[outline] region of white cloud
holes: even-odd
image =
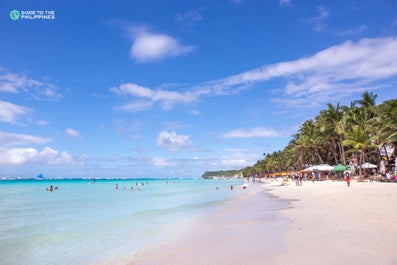
[[[191,110],[188,112],[193,115],[201,115],[200,111],[195,109]]]
[[[41,151],[33,147],[23,147],[23,146],[47,144],[53,140],[51,139],[32,135],[1,132],[0,133],[0,165],[19,165],[31,163],[35,163],[51,165],[65,164],[82,164],[75,159],[67,152],[61,152],[49,147],[44,147]]]
[[[153,102],[149,101],[133,101],[121,106],[116,108],[116,109],[124,111],[132,112],[136,112],[145,110],[153,106]]]
[[[116,88],[115,87],[111,88],[111,91],[119,95],[130,95],[140,97],[148,98],[152,98],[153,96],[153,91],[149,88],[137,85],[138,84],[128,83],[127,84],[123,84]]]
[[[197,101],[202,97],[236,94],[257,84],[266,82],[277,78],[285,82],[284,86],[277,89],[277,95],[269,100],[284,106],[305,106],[310,107],[347,97],[353,93],[376,89],[380,87],[389,85],[388,79],[397,76],[397,39],[393,37],[379,38],[362,39],[357,42],[347,41],[339,45],[333,46],[318,52],[314,55],[299,59],[262,66],[245,72],[222,79],[204,82],[182,92],[166,90],[156,90],[144,87],[131,83],[123,84],[110,90],[119,95],[129,95],[140,99],[122,107],[126,110],[142,110],[152,106],[156,103],[161,104],[163,109],[169,109],[178,104],[189,104]]]
[[[0,164],[7,165],[19,165],[31,163],[47,164],[51,165],[68,164],[74,164],[76,163],[70,154],[66,152],[59,153],[58,151],[48,147],[46,147],[40,151],[34,148],[13,148],[9,149],[4,152],[0,152]]]
[[[31,94],[35,98],[41,100],[57,100],[63,96],[57,92],[58,88],[55,85],[47,83],[32,79],[24,75],[16,74],[2,71],[0,67],[0,92],[7,93],[18,93],[22,92]]]
[[[146,28],[132,28],[130,32],[133,43],[130,52],[131,57],[137,61],[142,63],[152,61],[158,61],[167,57],[173,57],[185,55],[191,52],[194,48],[194,46],[185,46],[181,44],[178,40],[174,38],[164,34],[158,34],[149,32]]]
[[[243,129],[236,129],[226,133],[221,137],[226,138],[268,138],[279,137],[283,135],[279,132],[275,130],[266,128],[256,127],[257,128]]]
[[[197,22],[199,22],[203,20],[203,18],[201,14],[202,8],[199,8],[201,9],[188,11],[182,14],[180,13],[178,13],[176,18],[175,21],[179,23],[183,26],[184,29],[189,31],[193,29],[191,28],[194,28]]]
[[[0,146],[5,147],[18,146],[36,144],[45,144],[51,142],[52,140],[48,138],[40,137],[32,135],[22,134],[8,133],[4,132],[0,132]]]
[[[267,65],[236,75],[220,80],[209,82],[208,86],[216,87],[221,90],[226,91],[237,89],[242,86],[247,87],[276,78],[282,78],[287,82],[283,90],[283,95],[272,100],[284,105],[289,104],[295,105],[304,103],[310,105],[328,102],[330,98],[340,97],[346,97],[353,92],[357,92],[388,85],[386,80],[397,75],[397,39],[392,37],[384,38],[363,39],[357,42],[347,41],[340,45],[333,46],[317,53],[312,56],[291,61]]]
[[[164,131],[160,132],[157,138],[157,145],[161,147],[163,147],[172,152],[175,152],[182,148],[189,146],[193,143],[189,140],[189,136],[185,135],[177,135],[175,131],[170,132]]]
[[[260,159],[261,158],[257,155],[262,151],[260,150],[244,149],[228,149],[226,154],[220,157],[216,158],[210,159],[212,166],[219,169],[227,168],[228,169],[240,169],[246,166],[248,166],[252,165]]]
[[[325,20],[329,17],[330,13],[330,10],[322,6],[318,6],[317,9],[318,15],[314,17],[312,17],[306,20],[306,23],[311,24],[313,27],[314,31],[319,32],[326,30],[327,26],[325,22]]]
[[[345,36],[343,37],[350,36],[360,34],[364,32],[367,28],[367,26],[365,25],[360,25],[360,26],[353,28],[347,29],[340,31],[335,31],[335,34],[339,36]]]
[[[176,104],[180,103],[185,104],[192,103],[198,99],[198,94],[191,92],[181,92],[164,90],[160,89],[156,90],[130,83],[122,84],[120,86],[111,88],[110,91],[118,95],[126,95],[141,99],[130,102],[118,109],[129,111],[138,111],[146,109],[153,106],[154,103],[160,103],[163,109],[167,110],[172,108]]]
[[[223,166],[237,168],[235,167],[240,168],[248,165],[247,161],[246,160],[241,158],[242,159],[222,159],[220,160],[220,164]]]
[[[0,76],[0,92],[4,92],[15,93],[20,92],[18,91],[23,90],[27,91],[27,88],[35,86],[40,86],[41,82],[27,78],[26,76],[19,75],[11,73],[5,73],[1,75]]]
[[[0,121],[2,122],[11,123],[15,123],[19,117],[27,114],[32,111],[28,108],[10,103],[11,102],[0,101]]]
[[[81,136],[79,132],[76,130],[71,128],[67,128],[65,132],[66,134],[72,137],[76,138]]]
[[[173,163],[166,158],[164,157],[154,157],[151,159],[152,165],[159,167],[164,166],[171,166],[175,164]]]
[[[41,120],[37,120],[36,123],[38,126],[45,126],[49,125],[49,122],[47,121]]]

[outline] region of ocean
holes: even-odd
[[[10,180],[0,181],[0,264],[14,265],[27,264],[61,264],[125,264],[132,259],[152,249],[183,236],[185,232],[195,228],[194,223],[197,219],[213,213],[217,207],[242,195],[248,191],[241,188],[243,181],[234,179],[225,180],[161,179],[131,179],[129,180],[65,180]],[[49,191],[51,184],[54,191]],[[232,184],[234,189],[229,189]]]

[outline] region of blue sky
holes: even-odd
[[[349,104],[367,90],[378,95],[377,103],[397,97],[397,1],[388,0],[360,1],[236,0],[202,1],[75,1],[30,1],[6,0],[0,2],[0,170],[0,177],[34,177],[42,172],[46,177],[124,178],[129,177],[199,177],[207,170],[239,169],[253,164],[267,153],[283,149],[302,122],[317,115],[326,103]],[[54,19],[10,19],[11,10],[33,11],[54,11]]]

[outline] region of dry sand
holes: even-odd
[[[335,265],[397,264],[397,184],[387,183],[356,183],[354,180],[349,188],[345,182],[322,181],[324,182],[304,182],[302,186],[297,186],[291,181],[288,186],[276,186],[277,182],[270,183],[269,192],[282,199],[271,199],[259,191],[263,185],[249,186],[250,191],[242,199],[231,202],[228,206],[220,208],[218,213],[202,220],[197,223],[197,229],[188,234],[185,238],[177,243],[165,246],[130,263],[132,264],[213,265],[240,265],[245,264],[250,265],[259,264],[278,265],[291,264],[298,265],[331,264]]]
[[[360,183],[353,181],[349,187],[343,182],[323,181],[325,182],[306,182],[300,187],[291,182],[289,186],[273,188],[270,192],[275,195],[294,200],[290,209],[282,210],[282,214],[294,221],[283,235],[286,245],[286,251],[281,255],[277,257],[274,264],[303,264],[307,265],[316,264],[347,264],[351,265],[358,264],[397,264],[397,184],[391,183],[376,183],[372,182]]]

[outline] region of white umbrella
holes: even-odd
[[[373,164],[369,163],[365,162],[367,163],[362,164],[361,167],[361,168],[368,169],[373,168],[377,168],[377,166]]]
[[[314,167],[312,166],[307,168],[306,168],[301,171],[309,172],[314,171]]]
[[[327,164],[323,164],[319,165],[316,165],[309,167],[305,169],[302,170],[304,171],[332,171],[330,170],[334,168],[334,167]]]
[[[331,171],[334,167],[327,164],[321,164],[323,165],[319,165],[313,166],[315,172],[316,171]]]

